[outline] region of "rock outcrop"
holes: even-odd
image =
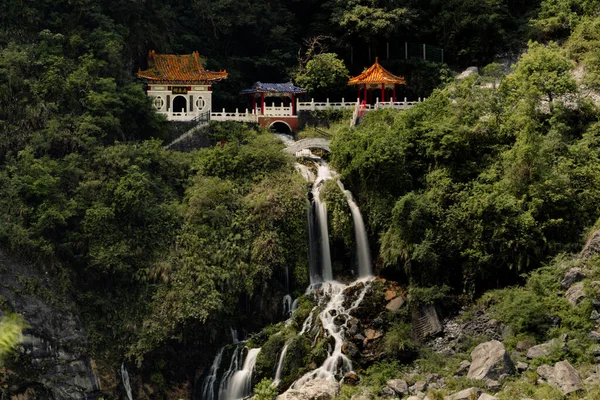
[[[478,379],[482,380],[487,379],[498,380],[501,376],[514,373],[514,365],[504,345],[500,342],[496,340],[482,343],[476,347],[471,353],[472,360],[467,377],[471,379]]]
[[[99,392],[99,384],[93,370],[91,361],[86,352],[87,347],[85,332],[76,312],[74,304],[56,288],[49,276],[30,264],[11,258],[0,248],[0,298],[4,298],[5,306],[24,318],[29,327],[24,332],[24,340],[19,348],[14,362],[9,362],[5,377],[8,387],[6,394],[10,396],[17,396],[28,393],[29,398],[76,399],[84,399],[92,397]]]
[[[340,387],[337,382],[319,379],[315,379],[307,382],[298,389],[290,389],[277,397],[277,400],[330,400],[335,398],[339,395]]]
[[[538,367],[536,371],[538,375],[550,385],[560,390],[565,395],[575,392],[583,388],[583,382],[577,370],[575,370],[568,361],[564,360],[556,363],[554,367],[545,364]]]

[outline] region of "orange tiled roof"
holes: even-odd
[[[374,83],[379,84],[406,84],[404,77],[395,76],[382,67],[378,62],[378,58],[377,57],[375,63],[369,68],[359,75],[350,79],[347,85],[366,84]]]
[[[158,54],[153,50],[149,52],[148,59],[149,68],[144,71],[139,70],[137,76],[156,83],[160,82],[189,83],[206,83],[227,78],[228,75],[226,71],[212,72],[204,69],[199,55],[197,51],[191,54],[184,55]]]

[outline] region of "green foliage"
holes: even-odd
[[[258,379],[272,377],[275,369],[278,363],[280,353],[286,342],[286,337],[278,332],[269,337],[269,339],[262,345],[261,350],[257,358],[255,368],[255,372]]]
[[[274,400],[278,396],[279,392],[277,388],[272,385],[272,379],[268,378],[263,378],[254,388],[254,397],[258,400]]]
[[[2,317],[0,321],[0,366],[2,366],[4,360],[22,340],[22,330],[27,327],[22,318],[14,314],[9,314]]]
[[[380,388],[386,385],[388,380],[396,378],[403,372],[403,366],[399,362],[394,360],[395,361],[387,361],[377,362],[372,365],[364,372],[363,383],[365,385]]]
[[[312,57],[300,71],[296,74],[295,79],[297,85],[306,89],[312,94],[317,97],[321,97],[331,92],[336,92],[344,88],[347,84],[349,77],[349,73],[343,61],[335,53],[321,53]]]
[[[393,325],[386,333],[384,339],[384,348],[389,357],[393,358],[397,357],[404,352],[410,352],[416,350],[416,346],[415,342],[411,336],[412,330],[412,325],[408,323],[400,322]]]

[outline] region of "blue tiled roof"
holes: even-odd
[[[239,93],[243,94],[264,93],[287,93],[302,94],[307,92],[305,89],[295,86],[290,82],[286,83],[268,83],[256,82],[252,88],[243,90]]]

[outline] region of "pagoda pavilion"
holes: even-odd
[[[213,83],[227,78],[228,75],[226,71],[213,72],[205,70],[199,55],[197,51],[191,54],[184,55],[158,54],[153,50],[148,53],[148,69],[144,71],[139,70],[137,75],[147,82],[147,95],[153,98],[153,105],[159,113],[166,115],[167,119],[185,121],[194,119],[200,115],[211,111],[211,93]]]
[[[385,102],[386,100],[386,91],[392,90],[391,96],[388,96],[388,100],[394,102],[396,101],[396,84],[406,84],[404,77],[393,75],[378,63],[378,58],[376,58],[375,63],[359,75],[350,79],[348,85],[358,85],[358,98],[363,98],[363,102],[366,103],[370,102],[367,95],[367,91],[381,90],[381,97],[380,101]]]
[[[298,126],[298,118],[296,114],[296,96],[308,92],[304,89],[296,86],[291,83],[270,83],[256,82],[252,87],[241,91],[240,94],[249,95],[252,99],[252,112],[256,114],[258,123],[262,126],[269,127],[275,127],[281,124],[286,125],[292,132],[296,130]],[[266,98],[280,100],[279,106],[273,103],[269,106],[265,101]]]

